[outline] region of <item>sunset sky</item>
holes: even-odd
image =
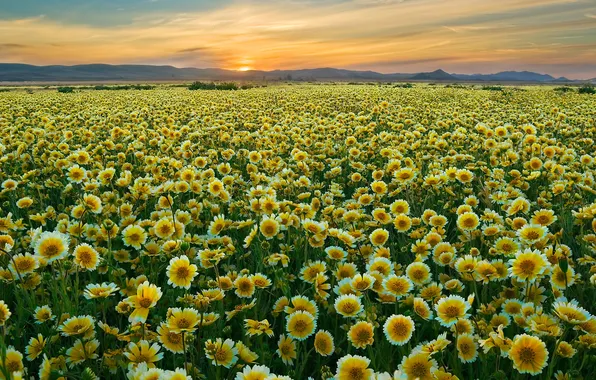
[[[387,73],[428,71],[440,68],[454,73],[487,73],[508,70],[529,70],[577,79],[596,77],[596,0],[256,0],[119,0],[2,0],[0,6],[0,62],[16,62],[36,64],[126,63],[165,64],[181,67],[218,67],[230,69],[258,69],[263,70],[326,67],[371,70]]]

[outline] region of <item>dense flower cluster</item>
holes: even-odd
[[[295,379],[483,379],[533,375],[550,379],[589,378],[596,370],[596,227],[595,98],[538,88],[501,92],[428,86],[401,88],[327,84],[286,86],[232,92],[194,91],[163,86],[145,93],[85,91],[72,94],[8,92],[0,95],[0,379],[40,378],[217,379],[256,380]]]

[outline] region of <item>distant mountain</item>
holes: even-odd
[[[263,71],[259,70],[238,71],[215,68],[178,68],[171,66],[94,64],[67,66],[58,65],[46,66],[37,66],[24,64],[0,63],[0,82],[89,82],[112,81],[167,81],[218,80],[283,80],[306,81],[431,81],[456,82],[467,81],[476,82],[480,81],[505,82],[566,82],[570,80],[562,77],[556,79],[550,75],[524,71],[520,72],[509,71],[492,74],[450,74],[440,69],[432,72],[413,73],[409,74],[401,73],[384,74],[372,71],[361,71],[330,68],[325,68]]]
[[[432,72],[426,72],[413,75],[410,79],[415,80],[420,80],[443,81],[457,81],[457,77],[446,72],[440,69]]]
[[[494,74],[474,74],[470,75],[462,74],[454,74],[455,77],[462,80],[479,81],[510,81],[517,82],[515,81],[530,82],[550,82],[556,79],[550,75],[524,71],[519,72],[517,71],[505,71]]]

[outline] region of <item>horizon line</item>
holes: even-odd
[[[511,69],[494,72],[450,72],[440,68],[430,71],[402,72],[395,71],[391,72],[384,72],[367,69],[352,69],[328,66],[297,68],[293,69],[283,68],[278,68],[269,70],[265,70],[254,68],[244,70],[218,67],[177,66],[173,64],[130,63],[106,63],[102,62],[71,64],[51,64],[47,65],[19,62],[0,62],[0,65],[23,65],[37,67],[54,67],[58,66],[65,67],[90,66],[94,65],[113,66],[138,66],[161,67],[171,67],[177,69],[217,70],[221,70],[240,73],[247,72],[265,72],[269,73],[277,71],[289,71],[312,70],[328,69],[337,70],[342,70],[356,72],[369,72],[384,75],[407,74],[412,74],[431,73],[441,71],[453,75],[493,75],[501,73],[513,72],[522,73],[531,73],[543,75],[548,75],[556,79],[564,78],[571,80],[585,80],[589,81],[595,78],[570,79],[566,76],[555,76],[545,72]]]

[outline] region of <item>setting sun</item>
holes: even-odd
[[[247,66],[242,66],[244,67],[241,67],[237,70],[240,71],[247,71],[252,70],[251,68]]]

